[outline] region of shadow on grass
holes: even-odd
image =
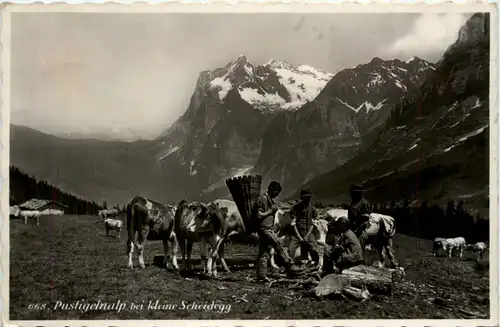
[[[237,257],[233,258],[225,258],[226,263],[231,272],[251,269],[254,267],[256,259],[251,257]],[[155,255],[152,263],[145,266],[155,266],[159,268],[165,269],[164,259],[164,255]],[[192,266],[192,271],[195,272],[202,271],[201,266],[201,258],[192,258],[191,261]],[[180,273],[189,274],[188,272],[184,272],[183,268],[184,266],[183,260],[178,258],[178,264],[180,269]],[[217,268],[218,272],[225,272],[225,271],[219,259],[217,259]],[[171,264],[169,262],[169,271],[176,271],[171,268]]]

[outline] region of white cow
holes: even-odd
[[[488,249],[485,243],[483,242],[476,242],[478,243],[468,245],[465,250],[469,250],[473,252],[474,259],[475,258],[478,262],[480,259],[482,260],[484,256],[484,254]]]
[[[118,210],[116,209],[105,209],[103,210],[99,210],[98,215],[105,219],[105,218],[110,217],[114,217],[118,216]]]
[[[447,251],[448,253],[448,257],[451,258],[454,249],[459,249],[460,253],[460,258],[463,258],[463,250],[467,247],[467,243],[463,237],[457,237],[455,238],[449,238],[441,242],[443,250]]]
[[[117,232],[117,238],[120,239],[121,233],[123,227],[123,223],[121,220],[117,219],[107,218],[105,218],[103,219],[106,231],[106,236],[110,236],[110,234],[109,234],[111,230],[116,230]]]
[[[308,232],[308,233],[312,234],[314,239],[319,246],[318,249],[319,260],[317,266],[318,271],[322,270],[324,262],[323,250],[326,245],[326,238],[328,230],[328,222],[324,219],[313,219],[312,225]],[[284,242],[287,237],[292,235],[292,218],[290,214],[290,209],[279,209],[275,215],[273,228],[282,244],[284,244]],[[275,250],[271,247],[270,255],[271,266],[275,269],[279,269],[274,260],[275,254]],[[293,259],[296,256],[297,252],[292,254],[291,255]],[[300,247],[296,250],[299,251]]]
[[[39,225],[40,215],[41,215],[39,211],[37,210],[29,210],[23,211],[22,209],[19,213],[20,216],[23,220],[24,218],[24,223],[27,224],[28,217],[29,218],[31,218],[36,219],[36,223],[38,227]]]

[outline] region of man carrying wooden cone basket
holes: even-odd
[[[257,280],[260,282],[266,282],[270,280],[267,277],[267,266],[270,248],[273,247],[282,259],[286,270],[290,274],[298,273],[302,270],[294,265],[292,259],[279,241],[277,235],[273,232],[274,217],[278,209],[278,208],[274,200],[281,192],[282,188],[278,182],[273,181],[269,184],[267,192],[259,196],[253,208],[251,219],[256,226],[259,237],[259,247],[257,269]]]

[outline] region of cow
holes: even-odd
[[[19,217],[20,209],[17,205],[13,206],[10,206],[9,209],[9,216],[14,217]]]
[[[311,227],[308,232],[311,233],[318,246],[317,247],[319,258],[316,268],[321,272],[323,267],[323,255],[326,244],[326,238],[328,230],[328,222],[323,219],[314,219]],[[290,213],[290,209],[279,209],[274,216],[274,223],[273,228],[281,243],[285,243],[285,240],[294,234],[292,224],[291,226],[292,218]],[[275,255],[275,251],[273,247],[270,250],[270,261],[271,265],[274,269],[278,269],[274,259]],[[296,253],[291,253],[292,258],[296,256]],[[301,250],[299,246],[297,250]]]
[[[105,219],[108,217],[117,217],[118,215],[118,210],[116,209],[103,209],[98,211],[98,215]]]
[[[223,199],[219,199],[214,201],[215,204],[219,206],[222,215],[225,221],[224,230],[221,236],[221,242],[218,251],[221,262],[226,272],[230,272],[224,259],[224,244],[229,241],[230,241],[231,237],[245,235],[246,230],[245,225],[238,208],[235,202],[229,200]],[[215,266],[215,259],[213,263]]]
[[[393,244],[393,238],[396,232],[395,221],[393,217],[377,213],[371,213],[368,226],[366,232],[368,237],[365,246],[366,251],[366,245],[371,244],[378,251],[380,258],[380,262],[386,266],[387,258],[389,259],[389,268],[395,268],[398,266],[395,259]],[[343,217],[348,217],[347,210],[341,209],[332,209],[327,212],[329,222],[329,233],[338,234],[335,230],[335,226],[334,222],[345,214]]]
[[[451,257],[453,253],[453,250],[457,249],[460,250],[460,258],[464,257],[463,256],[464,249],[467,247],[467,243],[463,237],[457,237],[453,238],[448,238],[437,242],[436,245],[437,247],[442,249],[446,252],[448,253],[448,258],[452,258]],[[437,254],[437,249],[436,252]]]
[[[38,227],[39,225],[40,217],[41,213],[37,210],[24,210],[26,211],[21,210],[19,213],[20,216],[23,220],[24,218],[24,223],[27,224],[27,222],[28,218],[32,218],[36,219],[36,223]]]
[[[117,232],[117,238],[120,239],[121,233],[121,231],[123,227],[123,223],[122,221],[118,219],[105,218],[103,219],[106,231],[106,236],[107,236],[111,235],[109,234],[111,230],[116,230]]]
[[[476,242],[478,243],[468,245],[465,250],[469,250],[473,252],[473,254],[474,258],[478,261],[483,259],[484,258],[484,254],[488,248],[484,242]]]
[[[204,273],[208,276],[217,276],[217,270],[214,261],[217,254],[219,254],[220,247],[223,242],[226,231],[226,220],[223,216],[223,212],[216,202],[212,202],[207,204],[198,202],[189,202],[186,200],[182,200],[177,207],[175,214],[175,225],[174,230],[181,248],[184,265],[184,270],[191,271],[191,255],[194,242],[200,242],[201,258]],[[207,243],[212,248],[207,254]]]
[[[441,246],[441,248],[447,252],[448,253],[448,257],[451,258],[454,249],[459,249],[460,253],[460,258],[463,258],[463,250],[467,247],[467,243],[463,237],[458,237],[454,238],[448,238],[440,242]]]
[[[152,241],[159,240],[163,241],[164,253],[164,264],[167,269],[169,268],[169,259],[170,259],[168,243],[172,243],[172,265],[175,270],[178,270],[177,255],[178,244],[174,229],[174,220],[176,208],[172,206],[163,204],[142,196],[137,196],[127,205],[127,228],[128,238],[127,242],[128,264],[128,268],[133,268],[133,264],[132,260],[134,249],[134,242],[136,232],[137,234],[137,241],[135,244],[138,254],[138,259],[140,268],[145,268],[144,257],[144,244],[147,239]]]
[[[433,239],[433,245],[432,254],[435,256],[437,256],[440,248],[443,248],[443,242],[447,239],[443,238],[437,237]]]

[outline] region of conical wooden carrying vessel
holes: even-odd
[[[226,184],[231,194],[233,199],[236,204],[244,222],[247,234],[256,231],[256,225],[252,222],[251,217],[252,210],[255,203],[261,192],[262,176],[260,175],[250,175],[248,176],[243,176],[227,179]]]

